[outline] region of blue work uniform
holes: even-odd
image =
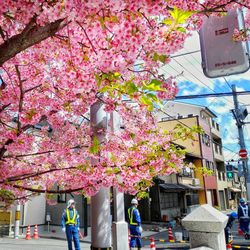
[[[236,218],[232,217],[229,213],[228,218],[229,216],[227,224],[224,230],[225,234],[225,236],[226,244],[230,243],[229,242],[229,239],[230,231],[233,225],[233,223],[235,219]]]
[[[240,226],[240,229],[244,232],[242,233],[247,233],[248,235],[249,231],[249,221],[250,213],[248,205],[244,204],[240,204],[238,208],[238,218]]]
[[[141,219],[139,211],[135,206],[131,206],[128,210],[128,215],[130,230],[131,239],[130,242],[130,247],[136,247],[140,248],[142,247],[141,234],[140,230],[141,224]]]
[[[63,228],[67,227],[66,228],[66,234],[68,245],[68,250],[73,250],[72,245],[72,238],[73,238],[75,249],[76,250],[80,250],[80,245],[79,234],[80,224],[79,215],[75,208],[67,208],[64,212],[62,216],[62,220],[61,223]]]

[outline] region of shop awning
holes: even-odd
[[[162,183],[164,184],[159,184],[160,187],[166,191],[171,192],[178,192],[185,191],[185,189],[182,185],[169,183]]]
[[[241,190],[237,188],[230,188],[228,189],[232,192],[241,192]]]
[[[179,192],[189,190],[200,190],[204,189],[200,186],[194,186],[186,184],[184,185],[185,184],[180,184],[166,183],[162,183],[164,184],[159,184],[160,187],[166,191],[171,192],[171,191],[173,192],[174,191]]]

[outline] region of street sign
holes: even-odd
[[[239,156],[242,158],[247,158],[247,156],[248,154],[246,149],[241,149],[239,152]]]

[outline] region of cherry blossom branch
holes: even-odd
[[[0,123],[5,126],[11,129],[15,129],[15,128],[7,124],[0,119]]]
[[[154,73],[149,70],[144,69],[146,70],[133,70],[129,68],[128,67],[128,71],[130,71],[136,73],[147,72],[154,76],[156,79],[157,77]]]
[[[43,175],[49,173],[57,171],[61,171],[73,169],[76,169],[76,167],[69,167],[67,168],[55,168],[43,171],[32,173],[25,174],[9,177],[5,179],[0,181],[0,184],[4,183],[7,184],[10,182],[18,181],[27,179]]]
[[[58,151],[54,150],[47,150],[49,151],[38,152],[26,154],[16,155],[15,156],[11,155],[7,155],[3,158],[15,158],[15,159],[24,157],[33,156],[43,155],[44,154],[55,153]],[[87,148],[89,147],[86,145],[81,146],[76,146],[69,149],[72,150],[82,148]]]
[[[57,190],[41,189],[37,189],[23,186],[19,185],[13,185],[13,187],[19,189],[29,191],[35,193],[42,193],[55,194],[70,193],[79,191],[84,189],[84,187],[77,188],[73,189]]]
[[[52,36],[57,32],[66,26],[69,22],[68,22],[64,19],[59,19],[51,23],[49,23],[44,26],[38,26],[36,23],[36,19],[34,16],[29,23],[26,26],[22,32],[18,34],[13,36],[0,45],[0,66],[1,66],[7,61],[22,51]]]
[[[0,149],[0,160],[2,158],[4,154],[7,150],[5,146],[6,146],[14,142],[13,139],[8,139],[3,145]]]
[[[38,84],[40,85],[35,86],[24,91],[24,93],[26,93],[38,88],[42,86],[42,84]]]
[[[9,104],[3,105],[0,109],[0,113],[6,109],[7,107],[11,105],[11,103],[7,103]]]
[[[81,28],[83,31],[91,46],[95,54],[97,55],[97,52],[94,46],[87,33],[83,26],[77,21],[77,23]]]
[[[201,5],[204,9],[205,10],[198,12],[201,13],[205,13],[220,12],[226,12],[224,11],[220,10],[226,7],[226,6],[231,4],[232,3],[236,3],[241,4],[239,3],[235,0],[231,0],[226,3],[219,5],[214,6],[216,7],[212,7],[210,8],[202,4]]]
[[[20,115],[22,111],[23,105],[24,94],[23,85],[24,80],[21,79],[21,75],[19,69],[17,65],[15,65],[15,67],[17,74],[19,82],[19,88],[20,92],[19,101],[18,113],[17,122],[17,133],[20,134],[21,130]]]
[[[141,13],[144,18],[145,18],[149,25],[150,29],[154,29],[154,28],[151,23],[149,19],[148,19],[144,13],[139,11],[140,15]]]

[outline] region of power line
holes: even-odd
[[[201,98],[214,97],[218,97],[231,96],[233,95],[232,92],[226,92],[222,93],[216,93],[200,94],[194,95],[180,96],[176,96],[175,98],[176,100],[185,99],[190,99]],[[243,91],[239,92],[236,92],[237,95],[246,95],[250,94],[250,91]]]
[[[192,83],[192,79],[191,81],[186,75],[184,78],[183,73],[184,72],[179,73],[176,69],[169,64],[167,66],[169,67],[177,73],[179,78],[183,78],[185,82],[186,81]],[[195,86],[196,85],[192,86],[191,87],[189,90],[194,90],[195,92]],[[167,72],[166,72],[164,68],[161,68],[162,70],[170,75],[172,74],[170,74]],[[200,102],[201,106],[202,105],[204,104]]]
[[[231,86],[225,77],[223,77],[224,80],[227,84],[230,89],[231,91],[232,89],[232,87]]]
[[[204,77],[204,73],[203,72],[202,73],[200,69],[196,67],[193,63],[186,59],[185,55],[184,58],[189,64],[190,64],[198,71],[201,76],[202,74],[202,77]],[[191,56],[194,60],[195,61],[200,64],[201,64],[200,61],[198,61],[192,54]],[[209,81],[214,85],[214,83],[211,79],[207,78],[205,79]],[[233,102],[224,98],[226,101],[232,104],[233,104]],[[225,90],[223,89],[219,87],[221,90]],[[211,90],[216,93],[213,89]],[[207,85],[203,83],[206,87]],[[231,91],[231,88],[230,89]]]
[[[200,50],[197,50],[193,51],[184,53],[171,56],[171,58],[174,58],[183,56],[195,53],[200,52]]]

